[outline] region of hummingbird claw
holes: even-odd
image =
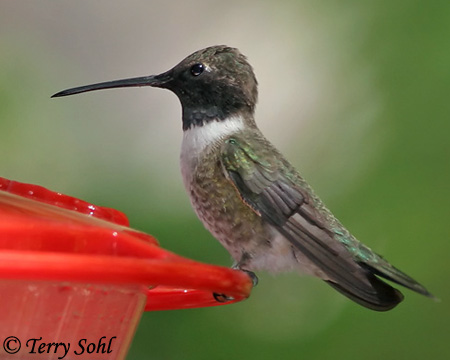
[[[234,298],[225,294],[213,293],[213,295],[214,299],[218,302],[224,303],[226,302],[235,300]]]
[[[253,287],[256,287],[258,284],[259,280],[257,276],[254,272],[246,270],[240,270],[242,271],[246,273],[247,273],[247,275],[251,278]]]
[[[232,268],[236,270],[238,270],[244,272],[251,278],[253,287],[257,286],[259,281],[259,280],[257,276],[254,272],[240,268],[239,265],[233,265]]]
[[[243,269],[248,263],[251,259],[251,257],[248,253],[244,252],[242,255],[240,260],[236,262],[232,265],[232,269],[239,270],[245,272],[251,278],[253,287],[255,287],[258,283],[259,282],[258,278],[254,272],[244,269]]]

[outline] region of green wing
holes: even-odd
[[[222,148],[222,164],[225,174],[235,187],[244,203],[276,229],[302,253],[314,263],[329,279],[328,283],[348,297],[364,306],[377,310],[388,310],[404,299],[401,293],[379,279],[374,274],[384,276],[392,280],[393,276],[385,275],[378,269],[361,263],[343,242],[336,238],[336,233],[331,227],[326,213],[317,209],[311,192],[304,183],[298,184],[301,179],[292,173],[293,169],[286,163],[278,163],[280,157],[272,152],[265,150],[266,144],[252,144],[252,148],[244,139],[234,137],[225,141]],[[390,267],[405,276],[406,281],[398,282],[419,292],[412,284],[417,284],[415,281],[391,266]],[[374,253],[374,258],[379,257]]]
[[[223,148],[222,157],[222,163],[228,177],[232,181],[239,193],[243,201],[254,210],[257,214],[266,218],[275,225],[279,226],[283,226],[288,218],[304,203],[304,196],[293,184],[280,176],[275,163],[270,162],[272,159],[263,160],[258,158],[252,150],[237,140],[233,138],[227,140]]]

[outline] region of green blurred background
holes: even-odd
[[[0,13],[0,176],[37,184],[102,205],[120,209],[128,215],[133,226],[156,236],[165,248],[200,261],[229,266],[230,256],[204,229],[191,210],[177,167],[182,133],[178,99],[168,92],[150,88],[112,90],[53,100],[48,96],[65,88],[102,81],[162,72],[198,48],[223,43],[240,48],[254,67],[260,84],[260,100],[256,115],[261,129],[295,164],[341,221],[360,239],[428,287],[441,301],[435,302],[405,290],[406,299],[396,310],[378,314],[355,305],[315,278],[260,273],[260,284],[245,303],[215,308],[149,313],[142,317],[128,359],[450,359],[449,253],[450,113],[450,1],[246,1],[34,1],[1,1]]]

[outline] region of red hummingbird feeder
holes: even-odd
[[[143,311],[149,311],[192,308],[234,303],[245,299],[249,296],[252,286],[251,280],[245,273],[227,268],[200,263],[177,255],[161,248],[153,237],[128,227],[128,218],[122,213],[113,209],[96,206],[75,198],[51,191],[39,186],[0,179],[0,359],[24,359],[34,358],[57,359],[124,359],[126,355]],[[214,298],[213,293],[225,294],[234,300],[221,303]]]

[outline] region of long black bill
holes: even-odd
[[[91,91],[114,88],[131,87],[137,87],[146,86],[166,88],[172,77],[171,71],[169,71],[161,74],[118,80],[111,81],[99,83],[77,87],[61,91],[51,96],[52,98],[56,97],[60,97],[72,95]]]

